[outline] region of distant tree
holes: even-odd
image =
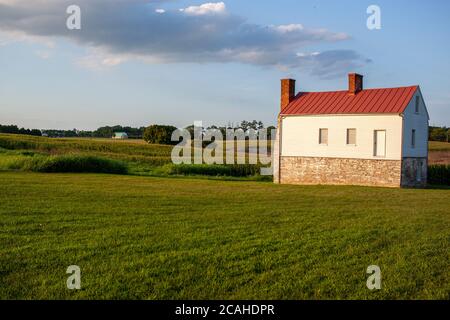
[[[108,126],[100,127],[91,134],[95,137],[107,138],[111,138],[114,134],[116,132],[126,132],[129,138],[140,139],[142,138],[144,133],[145,127],[135,128],[129,127],[131,126],[125,126],[125,127],[118,125],[114,125],[116,126]]]
[[[19,128],[15,125],[0,125],[0,133],[18,134],[19,134]]]
[[[194,137],[194,132],[195,128],[194,125],[189,125],[191,126],[187,126],[186,128],[183,128],[188,131],[190,133],[191,137],[192,140]]]
[[[74,130],[70,130],[64,131],[64,137],[77,137],[78,135],[78,133],[76,129],[72,129]]]
[[[248,128],[249,129],[257,130],[258,128],[258,121],[254,120],[250,122],[249,121]]]
[[[42,134],[40,130],[36,129],[30,129],[20,128],[19,130],[18,126],[14,125],[0,125],[0,133],[17,134],[28,135],[41,136]]]
[[[429,130],[429,140],[431,141],[435,141],[448,142],[449,140],[449,133],[450,129],[445,127],[430,127]]]
[[[151,144],[162,144],[171,145],[179,143],[177,142],[172,142],[171,140],[172,134],[177,128],[172,126],[160,125],[152,125],[148,127],[147,127],[144,132],[143,139],[147,142]]]
[[[42,136],[42,134],[41,130],[36,129],[32,129],[30,133],[31,135],[36,136]]]
[[[113,127],[107,126],[103,126],[105,127],[101,127],[94,131],[94,134],[93,132],[94,137],[106,138],[110,138],[113,136],[114,132],[114,131]]]
[[[76,129],[70,130],[61,130],[47,129],[42,131],[42,133],[46,134],[49,137],[79,137],[81,132]]]
[[[251,129],[255,130],[259,130],[264,128],[264,125],[262,121],[257,121],[255,120],[249,121],[243,120],[238,127],[239,128],[244,129],[242,130],[247,131]]]
[[[93,132],[91,131],[78,131],[78,137],[82,137],[86,138],[93,137]]]
[[[123,131],[127,133],[129,137],[129,138],[133,138],[140,139],[143,137],[143,132],[144,134],[145,127],[134,128],[130,127],[125,127]]]
[[[272,136],[272,130],[276,130],[276,127],[274,126],[269,126],[268,128],[267,126],[267,131],[268,139],[273,139],[276,137]]]
[[[239,127],[240,128],[244,130],[245,131],[247,130],[249,126],[249,122],[245,120],[243,121],[242,121]]]

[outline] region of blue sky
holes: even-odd
[[[338,90],[347,88],[347,72],[355,71],[365,75],[365,87],[386,87],[419,84],[425,97],[431,118],[431,124],[450,126],[450,18],[450,1],[423,1],[302,1],[296,0],[258,1],[226,0],[210,6],[200,6],[209,1],[79,0],[37,0],[32,2],[23,0],[0,0],[0,124],[11,123],[30,128],[93,129],[103,125],[145,126],[154,123],[184,126],[200,120],[207,124],[225,124],[242,120],[261,120],[268,124],[274,124],[279,110],[279,79],[290,76],[297,80],[297,90],[306,91]],[[66,30],[64,8],[69,4],[79,4],[82,11],[82,30]],[[366,8],[374,3],[381,8],[382,30],[368,30]],[[155,13],[155,9],[164,9],[165,13]]]

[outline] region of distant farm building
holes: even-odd
[[[289,79],[282,80],[281,93],[281,111],[278,118],[278,128],[274,154],[274,182],[284,184],[327,184],[405,187],[409,186],[416,187],[424,186],[427,181],[428,141],[428,131],[429,115],[419,86],[377,89],[363,89],[363,76],[356,74],[349,74],[349,90],[326,92],[301,92],[296,95],[295,80]]]
[[[114,134],[113,139],[121,140],[128,139],[128,134],[124,132],[117,132],[115,133]]]

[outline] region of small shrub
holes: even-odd
[[[450,165],[446,164],[448,165],[432,165],[428,167],[428,183],[434,185],[445,185],[449,186],[450,184]]]

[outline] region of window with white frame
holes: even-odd
[[[328,143],[328,129],[324,128],[320,128],[322,129],[319,129],[319,144],[323,145],[327,145]]]

